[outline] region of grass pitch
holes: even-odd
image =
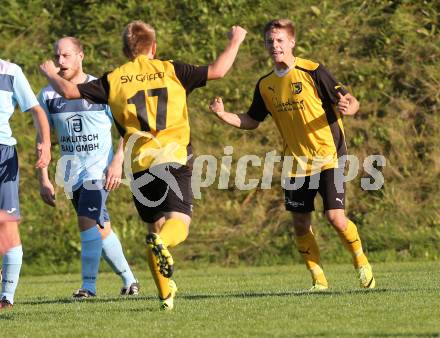
[[[173,312],[160,312],[153,282],[146,272],[136,273],[141,283],[141,295],[135,298],[122,298],[118,296],[120,282],[117,276],[103,272],[98,279],[98,298],[84,301],[73,301],[69,296],[80,284],[80,275],[23,276],[21,280],[13,309],[0,312],[0,333],[7,337],[50,337],[55,336],[78,337],[139,337],[148,336],[167,337],[171,336],[182,337],[247,336],[270,337],[278,336],[293,337],[342,336],[361,337],[374,336],[413,337],[440,336],[440,271],[438,262],[377,264],[373,266],[377,282],[377,289],[370,291],[360,290],[353,269],[348,265],[329,265],[325,267],[331,288],[328,292],[313,294],[304,291],[310,284],[308,273],[302,265],[266,267],[216,268],[178,270],[174,275],[179,288]]]

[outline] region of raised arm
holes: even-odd
[[[208,70],[208,75],[207,79],[212,80],[216,79],[223,78],[229,70],[234,62],[240,46],[248,32],[240,26],[233,26],[228,34],[229,42],[224,50],[217,58],[213,63],[209,65]]]
[[[62,96],[67,99],[77,99],[81,98],[80,93],[76,84],[74,84],[69,81],[64,79],[58,75],[60,69],[56,66],[52,60],[48,60],[39,66],[42,73],[48,80],[52,86],[55,90],[57,92]]]
[[[209,107],[211,111],[215,113],[218,118],[228,124],[237,128],[242,129],[250,130],[255,129],[259,126],[259,121],[254,119],[246,113],[238,114],[224,111],[224,105],[221,97],[216,97],[211,103]]]

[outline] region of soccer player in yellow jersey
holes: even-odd
[[[187,95],[196,88],[204,86],[207,80],[223,78],[234,62],[240,45],[245,37],[247,31],[236,25],[229,31],[229,42],[225,49],[212,64],[205,66],[195,66],[180,62],[155,59],[157,45],[154,30],[151,26],[141,21],[134,21],[127,25],[123,33],[123,50],[129,61],[98,79],[87,83],[76,85],[66,81],[57,75],[58,70],[52,61],[47,61],[41,65],[41,70],[56,91],[67,99],[83,98],[92,103],[105,103],[110,105],[116,126],[124,140],[125,158],[131,159],[125,173],[130,178],[135,205],[141,218],[148,224],[149,233],[147,237],[149,266],[158,289],[161,309],[168,310],[173,308],[173,300],[177,287],[170,278],[173,271],[173,260],[168,250],[185,240],[188,235],[192,209],[191,175],[192,171],[190,132],[187,103]]]
[[[361,288],[375,288],[375,282],[370,265],[362,249],[360,238],[355,224],[346,217],[344,210],[345,195],[343,181],[343,165],[338,165],[338,160],[347,153],[342,122],[342,115],[353,115],[359,110],[359,102],[340,85],[323,65],[294,56],[293,51],[296,42],[294,25],[288,18],[270,21],[264,28],[265,46],[275,65],[273,71],[259,79],[255,89],[253,100],[248,112],[244,114],[236,114],[225,111],[222,99],[217,96],[209,107],[224,122],[241,129],[256,129],[267,115],[271,115],[281,135],[284,145],[284,154],[293,160],[293,169],[284,185],[285,201],[285,208],[292,213],[297,245],[298,249],[311,273],[313,282],[312,291],[324,290],[328,288],[328,283],[321,266],[319,249],[311,225],[311,213],[314,209],[314,199],[318,192],[322,196],[326,217],[338,233],[344,245],[353,257],[354,266],[358,270]]]

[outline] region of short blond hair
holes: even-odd
[[[81,42],[78,38],[70,36],[66,36],[59,39],[59,40],[55,42],[54,47],[54,49],[55,51],[58,47],[59,42],[63,40],[67,40],[71,42],[78,52],[84,52],[84,50],[83,46]]]
[[[294,38],[295,40],[295,34],[296,34],[295,30],[295,26],[293,22],[291,20],[287,19],[277,19],[269,22],[265,25],[264,30],[264,36],[265,38],[267,32],[272,30],[275,29],[282,29],[286,30],[290,37]]]
[[[122,35],[123,45],[123,51],[126,56],[131,60],[142,54],[148,53],[156,39],[155,31],[152,26],[140,20],[136,20],[129,23],[125,28]]]

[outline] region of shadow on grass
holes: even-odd
[[[80,279],[76,280],[49,280],[51,281],[45,280],[35,280],[27,279],[29,280],[24,280],[23,283],[19,283],[25,285],[27,284],[38,285],[40,284],[45,285],[49,284],[77,284],[81,283],[81,280]]]
[[[133,297],[119,297],[93,298],[78,300],[71,298],[66,298],[44,299],[37,299],[20,302],[18,304],[27,305],[33,305],[54,304],[83,304],[87,303],[91,304],[96,303],[108,303],[124,301],[132,301],[153,300],[157,300],[157,297],[149,296],[137,296]]]
[[[363,289],[350,290],[311,292],[306,290],[300,291],[282,291],[260,292],[223,293],[185,294],[178,294],[178,299],[186,299],[190,300],[195,299],[211,299],[234,298],[252,298],[275,297],[286,297],[284,296],[300,297],[304,296],[311,297],[318,297],[339,296],[357,294],[397,293],[405,293],[425,291],[438,291],[438,288],[402,288],[398,289],[386,288],[379,288],[371,290],[361,290]],[[156,296],[137,296],[135,297],[124,297],[94,298],[82,300],[77,300],[69,298],[45,299],[37,299],[19,302],[19,304],[26,305],[60,304],[62,304],[100,303],[106,303],[132,301],[158,300]]]
[[[343,290],[339,291],[335,290],[329,290],[317,292],[311,292],[307,290],[293,291],[267,292],[248,292],[236,293],[214,294],[201,294],[183,295],[179,295],[179,299],[194,299],[217,298],[250,298],[267,297],[304,296],[322,297],[331,296],[336,296],[356,294],[385,293],[404,293],[426,291],[438,291],[438,288],[402,288],[398,289],[386,288],[378,288],[376,289],[366,290],[362,289],[348,290]]]

